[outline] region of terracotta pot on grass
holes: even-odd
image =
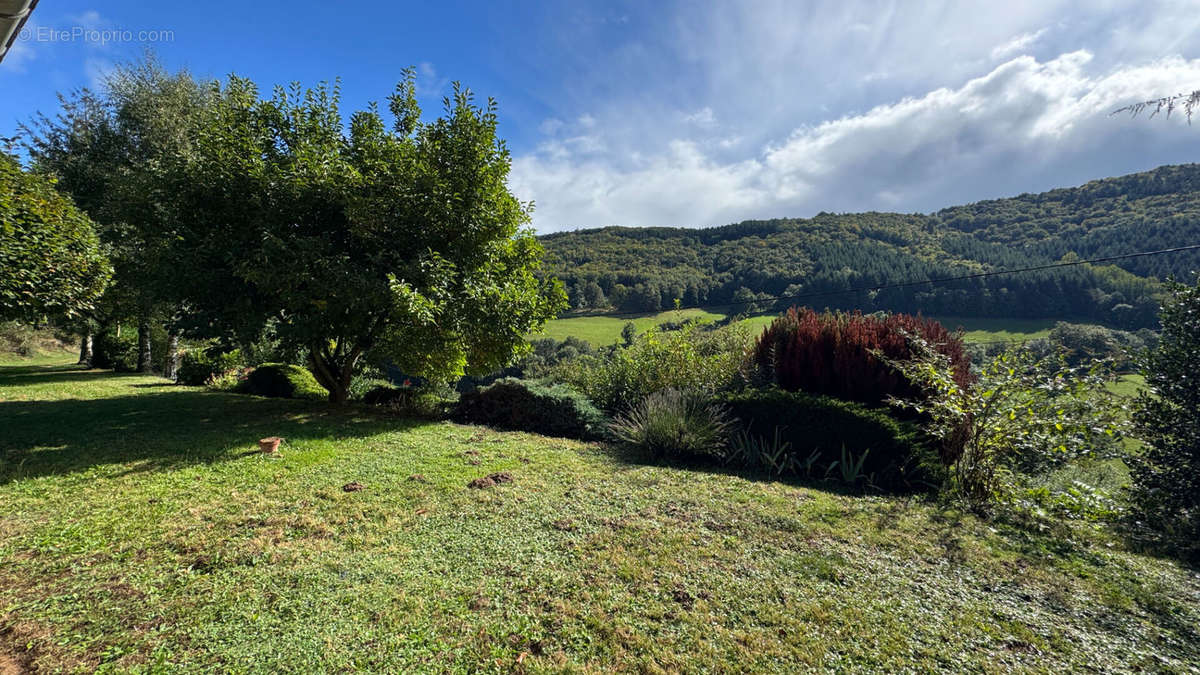
[[[270,454],[276,453],[280,444],[283,439],[279,437],[268,437],[259,440],[259,445],[260,449],[263,453]]]

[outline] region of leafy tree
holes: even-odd
[[[1197,382],[1197,367],[1200,362],[1200,280],[1194,287],[1170,281],[1168,287],[1170,292],[1161,310],[1162,334],[1157,347],[1146,355],[1143,369],[1148,389],[1140,394],[1133,417],[1137,434],[1148,444],[1145,452],[1131,457],[1133,497],[1144,522],[1180,545],[1192,559],[1200,561],[1200,386]]]
[[[103,290],[111,274],[111,268],[103,253],[92,222],[65,197],[56,192],[52,179],[23,170],[15,158],[0,152],[0,320],[18,320],[36,323],[50,317],[73,318],[91,309]]]
[[[208,103],[208,89],[185,71],[171,74],[152,56],[141,61],[117,66],[105,79],[99,92],[84,90],[60,98],[62,109],[54,119],[43,115],[24,128],[30,153],[36,167],[59,177],[59,189],[67,193],[99,224],[101,237],[112,253],[116,277],[96,316],[104,323],[131,319],[138,324],[138,369],[146,373],[152,368],[151,324],[178,317],[178,277],[169,255],[174,238],[167,215],[177,190],[166,170],[188,153],[199,113]],[[167,343],[177,345],[178,333],[172,330]],[[176,356],[171,354],[166,371],[170,372]]]
[[[306,353],[310,369],[335,402],[345,401],[352,378],[364,361],[391,362],[407,373],[441,381],[502,367],[527,347],[523,335],[536,330],[566,304],[561,282],[537,278],[543,248],[526,228],[531,210],[507,190],[510,153],[496,134],[497,104],[476,105],[470,92],[457,84],[441,118],[423,123],[415,95],[415,75],[410,69],[387,102],[394,121],[389,128],[375,107],[351,115],[348,130],[341,115],[337,88],[277,88],[272,98],[261,99],[254,82],[234,77],[220,88],[198,134],[194,155],[178,164],[179,273],[189,285],[188,303],[218,331],[248,340],[270,323],[283,346]]]
[[[608,302],[600,285],[593,280],[589,280],[583,287],[582,294],[584,306],[591,308],[602,308],[607,306]]]

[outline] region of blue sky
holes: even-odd
[[[1038,2],[775,0],[539,3],[253,2],[167,3],[43,1],[14,51],[0,65],[0,135],[9,135],[36,111],[54,112],[56,92],[96,84],[113,63],[138,56],[148,41],[166,64],[216,78],[235,71],[264,85],[340,79],[347,111],[386,96],[406,65],[419,67],[422,103],[434,113],[453,79],[500,101],[503,135],[514,152],[511,186],[520,198],[537,202],[534,224],[541,231],[610,225],[716,225],[753,218],[809,216],[821,211],[922,211],[1200,159],[1200,123],[1109,117],[1109,110],[1133,101],[1200,87],[1200,1],[1042,0]],[[102,30],[120,38],[101,45]]]

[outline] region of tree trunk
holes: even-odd
[[[180,361],[179,344],[179,335],[177,331],[172,331],[168,332],[167,351],[163,372],[164,377],[173,381],[177,379]]]
[[[138,330],[138,336],[139,344],[137,364],[137,371],[143,373],[151,373],[153,370],[153,364],[151,350],[151,326],[148,318],[143,318],[139,321]]]
[[[89,329],[81,336],[80,345],[80,352],[78,364],[90,367],[93,359],[93,335]]]
[[[345,404],[349,399],[349,389],[357,361],[361,354],[361,350],[355,349],[340,363],[326,352],[314,348],[309,355],[309,368],[313,373],[318,382],[329,392],[329,402],[337,404]]]

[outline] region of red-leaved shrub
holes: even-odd
[[[755,366],[784,390],[802,391],[875,405],[885,402],[889,396],[911,399],[922,397],[923,392],[906,378],[874,355],[878,352],[893,360],[906,360],[913,356],[908,336],[919,336],[949,358],[959,385],[966,388],[970,382],[969,361],[960,338],[932,319],[904,314],[883,316],[827,312],[818,313],[809,308],[794,307],[767,327],[757,341],[752,357]]]

